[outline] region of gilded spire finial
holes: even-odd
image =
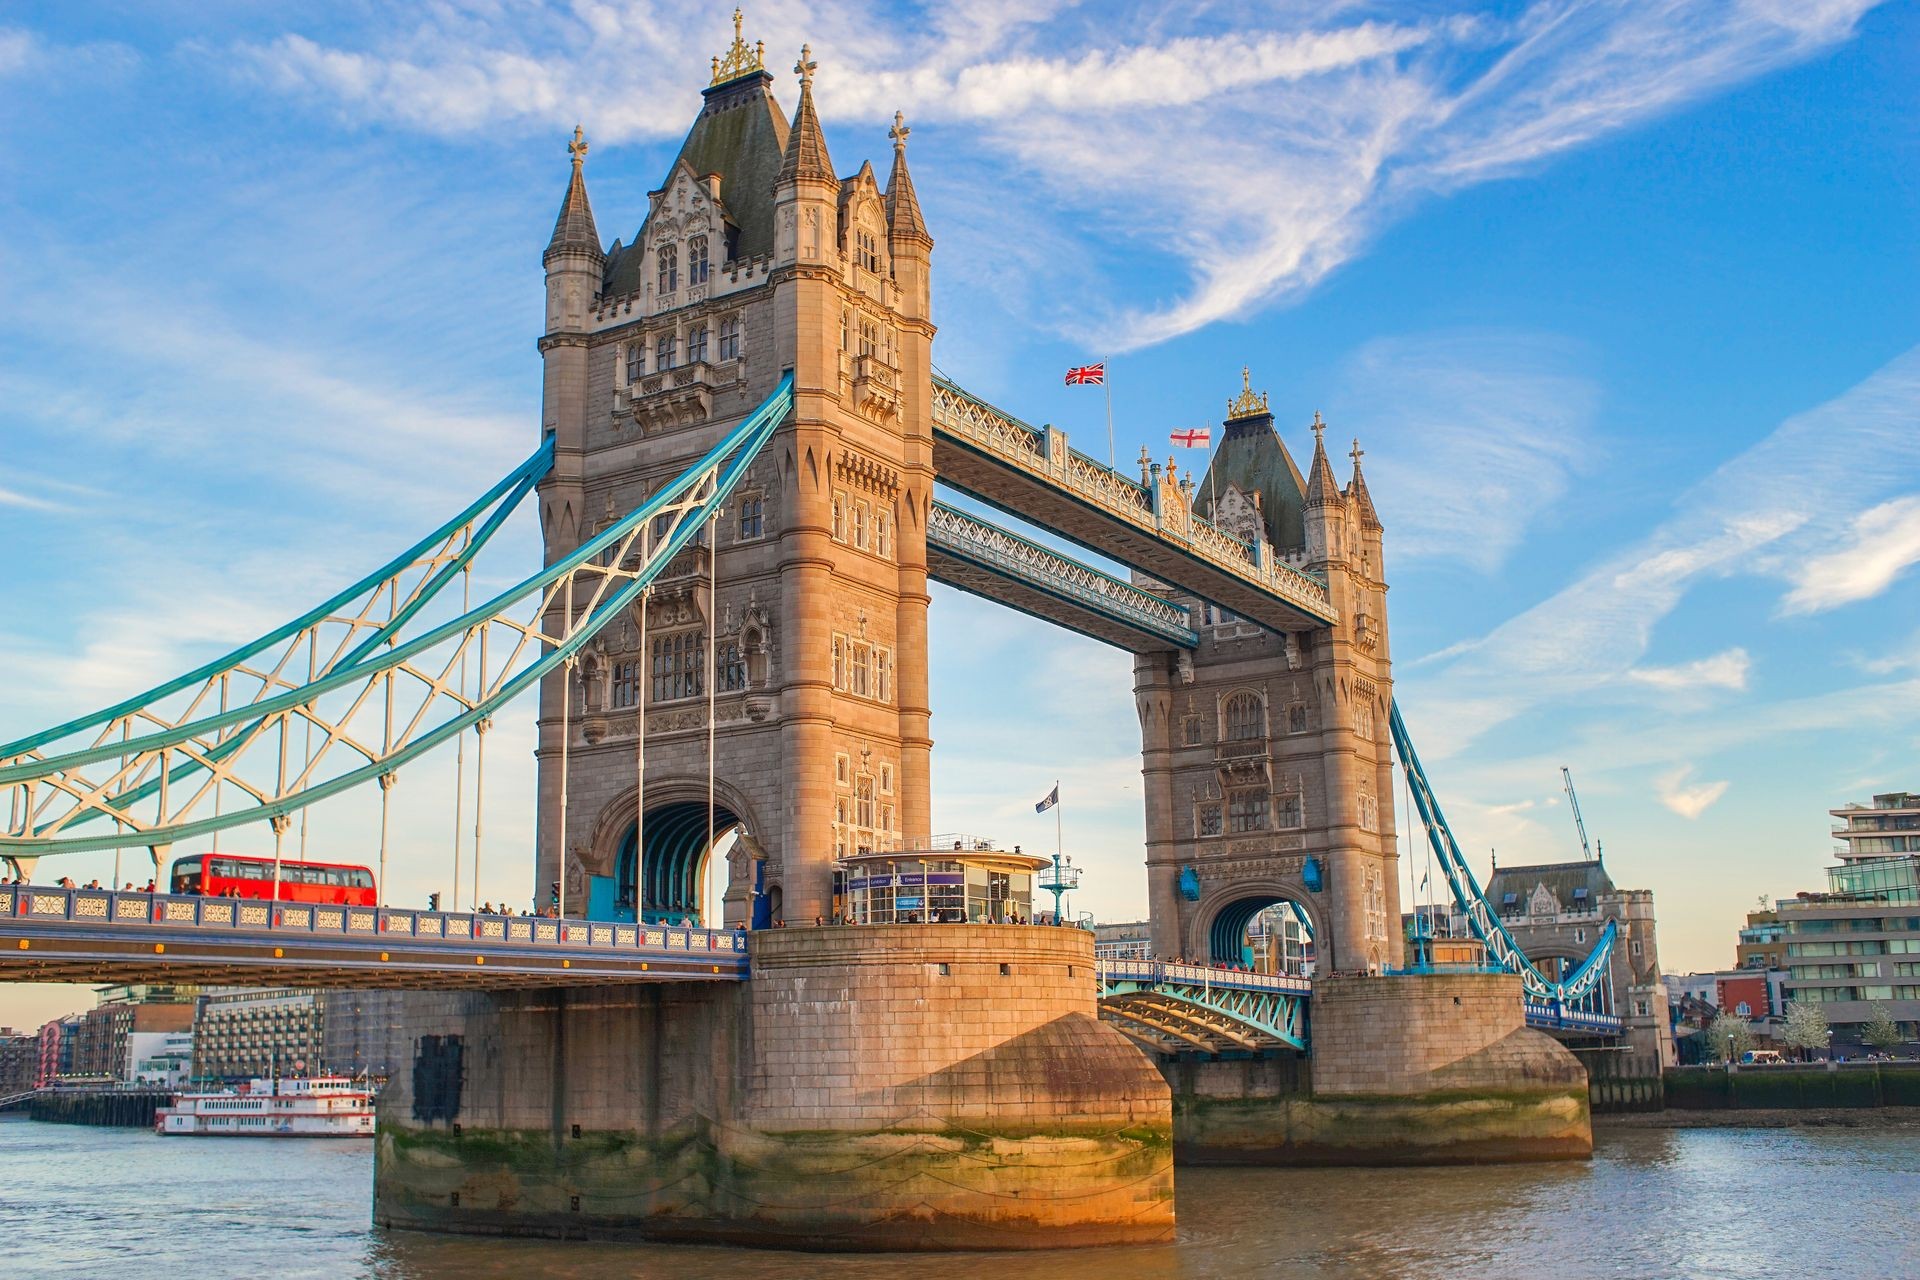
[[[725,53],[712,59],[712,79],[709,87],[733,80],[752,73],[764,71],[764,43],[758,41],[750,48],[744,40],[742,11],[737,7],[733,13],[735,34],[731,45]]]
[[[568,144],[568,149],[573,165],[577,168],[581,167],[590,148],[585,138],[581,125],[577,123],[571,140]]]
[[[1268,395],[1264,392],[1254,393],[1250,383],[1250,369],[1243,366],[1243,389],[1239,396],[1228,401],[1228,421],[1269,413]]]
[[[804,44],[800,56],[794,67],[794,71],[800,78],[803,88],[810,88],[817,65],[811,58],[810,44]]]
[[[889,132],[889,136],[892,140],[896,153],[904,152],[911,129],[906,126],[903,112],[896,110],[893,127]]]

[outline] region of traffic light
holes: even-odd
[[[429,910],[436,912],[440,910],[440,900],[441,896],[439,892],[429,892]]]
[[[550,905],[557,909],[560,901],[560,882],[556,880],[550,883],[549,900]]]

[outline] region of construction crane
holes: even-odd
[[[1584,857],[1588,860],[1595,860],[1596,854],[1590,844],[1578,802],[1570,769],[1563,765],[1564,790],[1568,796],[1572,813],[1579,835]]]

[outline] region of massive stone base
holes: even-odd
[[[1517,978],[1476,974],[1324,979],[1316,982],[1312,1007],[1312,1057],[1304,1062],[1285,1059],[1163,1064],[1175,1094],[1176,1158],[1194,1164],[1363,1165],[1443,1164],[1588,1158],[1593,1150],[1586,1074],[1575,1056],[1550,1037],[1525,1028]]]
[[[1091,939],[1075,930],[953,925],[775,930],[752,938],[754,978],[748,986],[684,984],[418,997],[407,1014],[415,1066],[381,1095],[374,1217],[382,1225],[446,1231],[587,1238],[661,1238],[835,1249],[1022,1248],[1169,1240],[1173,1228],[1171,1118],[1165,1083],[1129,1041],[1095,1019]]]

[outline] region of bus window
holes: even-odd
[[[183,895],[199,894],[202,874],[198,868],[183,869],[177,865],[172,880],[172,893]]]
[[[350,873],[352,887],[370,889],[374,888],[374,880],[371,872],[363,869],[354,869]]]

